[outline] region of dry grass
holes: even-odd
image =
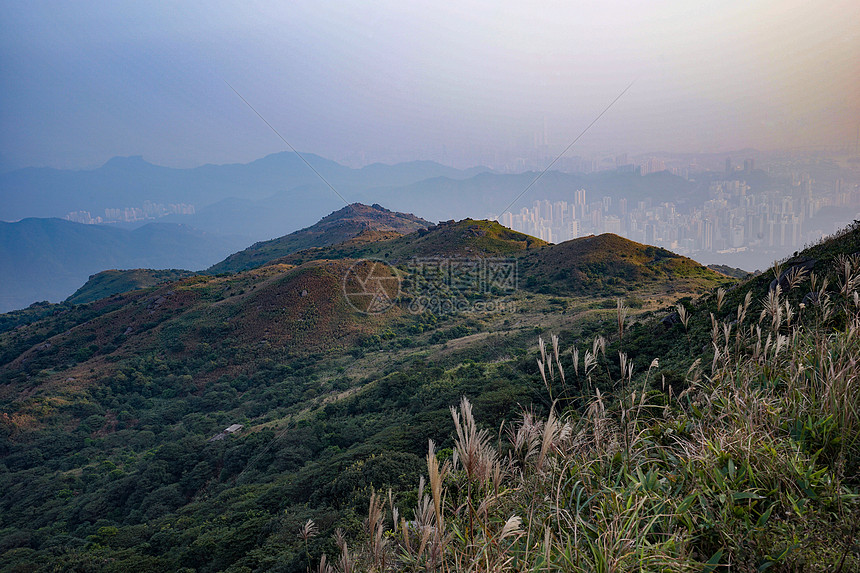
[[[752,320],[750,295],[726,318],[685,315],[684,326],[696,319],[710,322],[714,357],[706,374],[698,360],[688,372],[689,387],[678,397],[650,390],[657,361],[635,382],[627,355],[620,353],[621,389],[612,401],[595,390],[581,414],[551,412],[545,421],[526,411],[518,424],[509,428],[503,443],[494,444],[493,435],[477,425],[467,399],[451,412],[457,429],[452,459],[440,460],[431,441],[427,457],[428,493],[422,477],[413,521],[402,519],[392,500],[373,495],[364,538],[353,553],[341,539],[341,556],[330,571],[561,571],[584,572],[639,571],[860,571],[856,545],[860,456],[860,296],[860,260],[840,259],[840,279],[833,292],[817,277],[792,276],[789,290],[808,282],[815,302],[794,307],[778,288],[762,300],[763,311]],[[566,386],[570,374],[587,379],[605,356],[605,341],[599,338],[583,352],[562,353],[554,336],[548,346],[540,339],[538,367],[548,390]],[[619,335],[623,334],[625,313],[619,305]],[[726,294],[717,293],[719,314]]]

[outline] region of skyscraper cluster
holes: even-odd
[[[854,208],[860,206],[860,193],[846,189],[841,179],[831,188],[815,191],[815,181],[807,174],[799,174],[791,180],[789,186],[754,192],[746,182],[734,176],[710,182],[704,202],[697,204],[635,200],[629,197],[605,196],[594,199],[586,189],[571,190],[570,201],[535,200],[530,207],[523,207],[516,213],[507,212],[498,219],[505,226],[556,243],[591,234],[614,233],[638,242],[665,247],[682,254],[742,252],[748,249],[788,250],[797,249],[831,231],[814,218],[825,207],[843,207]],[[746,160],[745,171],[753,170],[752,160]]]

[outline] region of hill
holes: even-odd
[[[305,571],[338,550],[330,537],[341,527],[357,559],[366,555],[362,525],[374,491],[387,491],[407,521],[434,513],[410,512],[420,497],[415,485],[426,472],[427,439],[433,439],[444,462],[458,445],[450,409],[467,396],[477,419],[496,437],[502,421],[524,439],[506,449],[529,483],[516,482],[506,470],[496,474],[506,493],[502,503],[482,505],[493,518],[483,531],[492,535],[508,519],[492,512],[523,507],[524,494],[544,491],[545,479],[563,489],[565,503],[588,500],[579,486],[605,494],[599,527],[676,485],[685,496],[650,508],[670,521],[694,484],[709,484],[695,520],[712,524],[708,534],[688,536],[682,522],[666,521],[685,543],[682,557],[707,561],[721,548],[738,554],[730,539],[754,538],[777,555],[778,528],[769,537],[738,528],[757,523],[766,507],[757,505],[776,482],[728,489],[728,457],[716,452],[703,467],[684,457],[694,443],[711,452],[721,443],[699,439],[704,408],[720,409],[726,402],[707,402],[716,393],[696,385],[703,379],[691,365],[715,363],[709,314],[726,323],[749,288],[757,305],[768,296],[768,282],[732,283],[718,311],[714,295],[699,287],[723,283],[681,256],[607,235],[552,246],[485,220],[443,223],[409,235],[368,229],[341,244],[304,250],[258,268],[231,274],[194,276],[81,304],[37,305],[0,319],[0,569],[199,570]],[[446,281],[435,295],[460,298],[452,308],[412,305],[422,277],[411,262],[422,257],[442,262],[471,257],[515,261],[520,273],[514,289],[473,291]],[[544,418],[554,402],[571,430],[558,430],[577,442],[548,441],[551,462],[537,469]],[[461,519],[469,488],[453,473],[444,511],[460,529],[481,536]],[[540,332],[557,334],[566,381],[555,366],[542,379],[535,359],[548,363],[536,344]],[[652,299],[619,322],[615,299]],[[552,472],[578,468],[601,470],[576,482]],[[603,452],[574,466],[561,457],[566,451]],[[296,534],[311,518],[320,534],[303,539]],[[677,303],[692,313],[688,321],[669,320]],[[639,464],[651,464],[657,480],[635,472]],[[802,425],[780,428],[779,435],[803,434]],[[842,247],[820,254],[822,270]],[[525,531],[534,515],[515,509]],[[744,332],[761,313],[751,305]],[[810,497],[804,504],[818,514],[824,506]],[[392,530],[388,547],[406,551]],[[614,505],[621,495],[636,496],[633,504]],[[746,473],[764,481],[778,472]],[[772,509],[781,524],[787,505]],[[734,505],[722,512],[720,493]],[[731,452],[737,472],[744,458]],[[813,467],[792,457],[802,472]],[[579,348],[577,363],[568,349]],[[754,507],[748,517],[735,512]]]
[[[482,418],[467,398],[451,408],[455,429],[452,447],[438,450],[430,440],[413,521],[389,524],[386,513],[400,514],[403,501],[370,494],[365,526],[345,543],[335,534],[336,547],[318,557],[323,565],[328,557],[351,570],[371,570],[387,562],[399,571],[418,561],[432,570],[456,569],[463,563],[480,562],[486,571],[504,570],[512,562],[524,570],[597,571],[860,571],[857,536],[860,525],[860,388],[856,385],[860,352],[860,220],[846,230],[772,268],[772,283],[756,276],[728,292],[724,288],[678,305],[674,321],[636,321],[625,335],[625,309],[618,305],[616,337],[611,325],[589,343],[574,339],[572,348],[553,334],[548,345],[540,340],[536,366],[553,405],[543,417],[529,407],[514,424],[480,426]],[[664,352],[654,353],[656,339],[677,353],[679,372],[666,368]],[[431,485],[426,494],[424,474]]]
[[[307,249],[275,260],[280,263],[295,264],[315,259],[356,258],[364,257],[384,260],[392,264],[402,264],[414,258],[450,257],[493,257],[515,255],[550,245],[535,237],[509,229],[493,221],[466,219],[459,221],[444,221],[404,236],[392,236],[363,234],[344,242],[326,247]]]
[[[382,260],[395,265],[404,265],[412,258],[486,258],[511,257],[518,266],[520,288],[544,294],[602,297],[625,297],[633,293],[651,298],[682,293],[695,293],[727,281],[728,277],[704,267],[692,260],[658,247],[643,245],[612,234],[584,237],[557,244],[549,244],[537,238],[505,228],[497,222],[467,219],[459,222],[445,222],[410,235],[366,242],[360,238],[324,248],[307,249],[276,260],[277,263],[298,264],[316,259],[359,258],[364,257]]]
[[[363,234],[363,241],[369,240],[371,236],[369,232],[406,234],[431,225],[431,223],[410,214],[392,212],[378,205],[369,206],[355,203],[330,214],[311,226],[276,239],[256,243],[247,249],[231,255],[224,260],[210,267],[207,272],[214,274],[226,272],[234,272],[259,267],[271,261],[301,250],[338,244]]]
[[[117,294],[154,286],[166,282],[176,281],[193,275],[191,271],[172,269],[164,270],[142,269],[118,270],[113,269],[100,272],[89,277],[86,283],[65,300],[72,304],[83,304]]]
[[[80,380],[96,380],[116,361],[129,358],[139,352],[189,358],[203,345],[222,356],[233,354],[231,348],[264,342],[270,353],[303,352],[320,346],[329,347],[348,344],[353,334],[374,323],[373,318],[355,313],[342,294],[342,279],[356,261],[315,261],[302,266],[275,265],[237,275],[223,276],[192,276],[148,289],[121,293],[82,307],[67,307],[56,317],[66,328],[62,333],[48,335],[37,348],[30,348],[8,362],[33,330],[47,325],[36,323],[11,335],[2,348],[8,366],[30,371],[38,364],[80,364],[72,369],[80,372]],[[220,371],[219,375],[252,369],[253,355],[245,355]],[[45,384],[62,386],[68,375],[46,378]]]
[[[193,270],[205,268],[242,244],[235,238],[208,234],[180,224],[152,223],[131,231],[102,225],[86,225],[58,219],[38,219],[32,218],[13,223],[0,222],[0,312],[21,308],[39,300],[58,301],[67,298],[95,273],[111,268],[185,268]]]
[[[727,276],[740,279],[746,278],[753,273],[739,268],[718,264],[711,264],[707,265],[710,269]]]
[[[597,236],[582,237],[551,246],[523,256],[520,263],[527,280],[525,287],[548,293],[582,294],[604,292],[610,296],[621,296],[632,290],[643,292],[655,289],[659,291],[700,291],[714,286],[725,277],[689,259],[662,248],[640,244],[613,234],[608,233]]]

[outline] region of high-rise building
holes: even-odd
[[[651,157],[644,164],[641,169],[641,174],[644,175],[660,172],[665,170],[665,165],[663,161],[657,158]]]
[[[736,248],[743,246],[744,242],[745,228],[741,225],[737,225],[731,228],[731,247]]]
[[[603,231],[607,233],[613,233],[621,236],[622,230],[621,220],[618,217],[613,215],[609,215],[604,219],[603,224],[604,226]]]
[[[702,240],[702,246],[703,250],[708,251],[713,250],[714,242],[714,226],[711,220],[705,220],[704,222]]]
[[[654,224],[650,223],[645,225],[645,244],[652,245],[656,243],[656,228]]]
[[[562,201],[558,201],[553,204],[554,223],[555,222],[563,225],[569,217],[568,206],[566,202]]]

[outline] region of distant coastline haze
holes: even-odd
[[[39,1],[7,4],[0,10],[4,32],[0,40],[0,170],[37,166],[78,169],[98,167],[113,156],[142,155],[149,163],[177,167],[246,162],[286,148],[225,84],[233,85],[292,145],[351,166],[425,159],[460,168],[484,165],[504,171],[539,165],[562,150],[631,80],[636,85],[569,153],[576,155],[657,152],[725,152],[740,148],[777,149],[856,144],[860,119],[858,3],[847,1],[813,4],[796,1],[689,3],[676,0],[658,3],[610,1],[596,4],[489,2],[471,0],[455,4],[378,2],[357,3],[336,1],[319,4],[193,2],[174,4]]]

